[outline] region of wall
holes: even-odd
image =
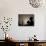
[[[46,35],[45,31],[46,33],[45,29],[46,25],[45,27],[45,21],[46,9],[46,5],[44,5],[44,6],[39,8],[35,8],[31,7],[28,0],[0,0],[0,20],[2,16],[3,18],[4,16],[8,17],[12,17],[13,19],[12,25],[10,31],[7,32],[11,35],[13,35],[10,37],[14,37],[14,40],[16,38],[18,40],[26,40],[30,38],[28,37],[32,37],[35,33],[37,35],[37,39],[42,40],[46,40],[46,38],[45,33]],[[34,14],[35,18],[35,26],[33,27],[19,27],[18,24],[18,14]],[[4,39],[5,38],[1,36],[4,34],[3,31],[0,31],[0,36],[1,34],[0,39]],[[3,34],[2,35],[2,33],[3,33]]]

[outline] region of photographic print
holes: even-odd
[[[19,14],[18,17],[18,26],[34,26],[34,14]]]

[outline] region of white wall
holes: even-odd
[[[9,17],[13,17],[13,20],[12,25],[10,31],[7,32],[9,33],[18,40],[26,40],[30,37],[31,37],[35,34],[36,34],[38,39],[41,40],[46,40],[46,36],[45,33],[46,35],[45,31],[46,33],[45,29],[46,25],[45,27],[45,20],[46,10],[46,6],[40,7],[41,8],[36,8],[36,9],[31,7],[30,3],[29,5],[29,0],[0,0],[0,17],[4,17],[3,16]],[[35,26],[33,27],[19,27],[18,24],[18,14],[34,14],[35,18]],[[2,31],[0,31],[0,35],[2,35]],[[4,37],[0,36],[0,40],[1,39]],[[1,19],[2,18],[0,18],[0,19]]]

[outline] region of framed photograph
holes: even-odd
[[[34,26],[34,14],[18,14],[18,26]]]

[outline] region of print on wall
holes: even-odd
[[[34,14],[19,14],[18,17],[18,26],[34,26]]]
[[[34,8],[37,8],[42,6],[45,2],[45,0],[44,1],[42,0],[29,0],[30,5]]]

